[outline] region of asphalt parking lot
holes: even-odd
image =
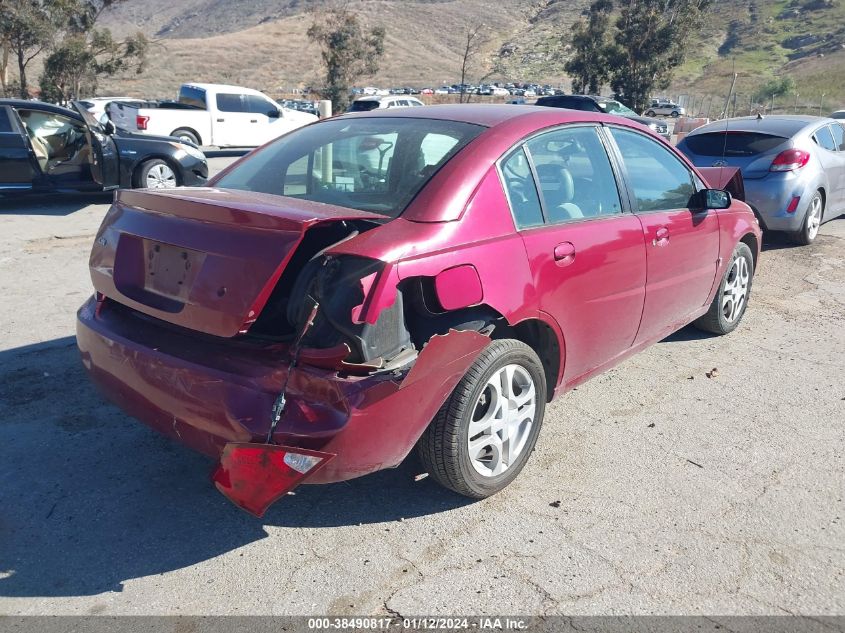
[[[447,492],[428,479],[416,482],[417,463],[343,484],[301,487],[258,520],[236,509],[209,484],[210,461],[160,437],[100,399],[85,378],[74,344],[74,313],[91,291],[86,264],[90,244],[110,199],[102,196],[69,196],[0,202],[0,614],[700,614],[842,614],[845,604],[845,217],[824,225],[815,246],[797,249],[778,239],[767,239],[745,321],[733,335],[715,339],[688,327],[555,402],[549,407],[537,450],[516,483],[497,496],[475,503]],[[232,159],[214,158],[217,170]]]

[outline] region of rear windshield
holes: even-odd
[[[425,119],[380,117],[376,118],[339,118],[304,127],[282,137],[246,159],[215,183],[218,187],[266,193],[325,203],[397,217],[440,168],[486,128],[481,126],[459,122]]]
[[[354,101],[350,106],[348,110],[350,112],[361,112],[373,110],[378,108],[380,102],[373,100],[361,100],[357,101]]]
[[[730,132],[718,132],[686,136],[685,141],[686,145],[692,153],[702,156],[718,156],[735,157],[752,156],[769,152],[786,141],[784,137],[752,132]]]
[[[191,107],[202,109],[206,109],[206,95],[205,90],[199,88],[184,86],[180,88],[178,102]]]

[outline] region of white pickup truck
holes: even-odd
[[[292,130],[317,120],[315,115],[284,108],[259,91],[241,87],[215,84],[187,83],[180,87],[177,102],[163,103],[153,107],[135,107],[113,101],[108,107],[109,116],[116,127],[137,133],[163,136],[170,136],[189,141],[199,146],[236,147],[257,147]]]

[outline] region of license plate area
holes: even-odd
[[[192,286],[202,266],[205,257],[205,253],[144,238],[143,242],[144,268],[144,281],[143,288],[148,292],[179,301],[184,304],[188,300]]]

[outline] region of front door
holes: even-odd
[[[0,106],[0,191],[19,190],[28,190],[32,188],[33,181],[37,174],[24,133],[10,108],[6,106]]]
[[[119,159],[118,149],[112,136],[106,132],[102,125],[83,105],[74,103],[74,107],[85,121],[84,131],[90,149],[88,155],[91,177],[106,190],[117,188],[120,184]]]
[[[623,211],[615,176],[604,144],[595,125],[564,127],[535,137],[502,161],[500,168],[516,223],[525,245],[541,310],[552,316],[560,326],[565,339],[564,381],[570,382],[611,361],[631,347],[635,337],[643,308],[646,265],[642,231],[636,216]]]
[[[706,304],[715,280],[718,264],[720,232],[718,214],[714,211],[689,208],[698,180],[690,169],[670,150],[659,141],[639,132],[610,126],[611,135],[617,145],[626,176],[631,204],[641,224],[647,257],[647,276],[645,305],[637,338],[638,343],[669,334]]]

